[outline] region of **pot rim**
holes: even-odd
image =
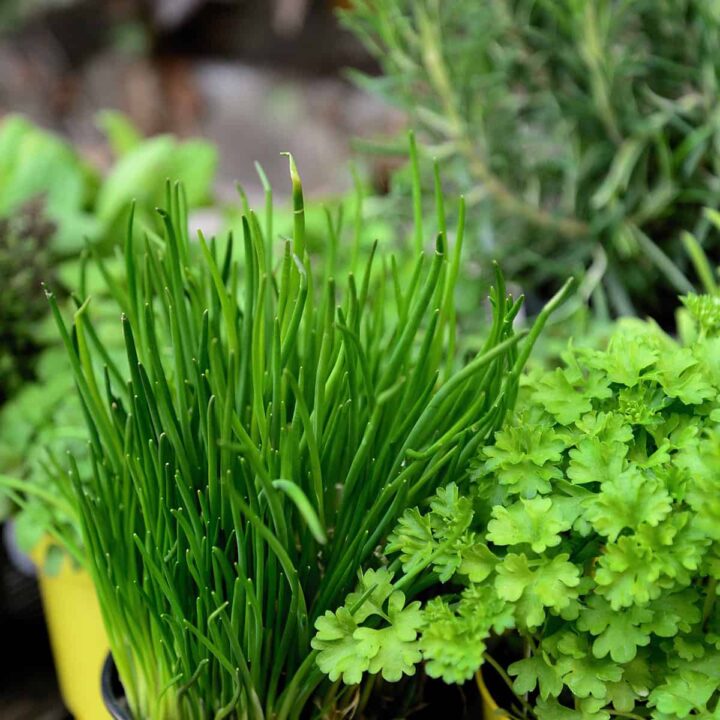
[[[101,690],[102,698],[106,708],[114,720],[132,720],[130,713],[117,690],[121,686],[117,674],[117,669],[113,660],[112,653],[108,653],[103,665],[101,673]]]

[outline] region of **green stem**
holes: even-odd
[[[484,659],[489,663],[502,679],[513,694],[523,707],[526,714],[533,716],[533,712],[531,707],[524,698],[519,697],[514,689],[512,680],[502,667],[487,651],[484,655]]]

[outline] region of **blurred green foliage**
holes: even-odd
[[[112,253],[116,236],[121,236],[129,203],[135,201],[139,232],[147,232],[154,227],[153,208],[163,203],[164,182],[167,177],[186,178],[186,199],[189,207],[195,207],[209,201],[217,158],[216,150],[211,144],[201,140],[179,141],[167,135],[144,140],[120,113],[105,112],[99,118],[116,160],[105,178],[92,168],[66,143],[20,116],[9,116],[0,126],[0,311],[2,346],[0,360],[0,404],[10,397],[22,381],[32,378],[34,355],[44,346],[38,335],[38,323],[47,313],[47,304],[41,291],[41,282],[53,282],[64,267],[66,276],[87,248],[100,255]]]
[[[687,262],[680,241],[681,230],[690,229],[711,254],[718,253],[717,237],[711,243],[702,207],[717,208],[720,192],[718,156],[720,121],[718,106],[720,59],[720,5],[699,0],[640,0],[631,3],[612,0],[356,0],[341,17],[375,55],[384,70],[379,78],[356,76],[359,82],[406,110],[425,141],[425,156],[440,158],[445,178],[453,178],[457,188],[473,188],[466,197],[475,221],[468,238],[478,259],[493,258],[532,296],[542,297],[569,273],[588,272],[580,295],[594,296],[616,314],[669,312],[668,296],[692,289],[683,272]],[[398,146],[390,142],[371,149],[394,152]]]

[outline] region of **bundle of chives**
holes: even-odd
[[[512,325],[521,303],[506,296],[500,272],[491,294],[493,318],[482,352],[465,362],[454,356],[453,291],[462,249],[463,207],[451,258],[442,232],[432,259],[418,254],[407,280],[393,262],[378,269],[374,248],[358,282],[351,273],[340,292],[328,268],[316,275],[305,247],[303,189],[291,158],[295,230],[275,268],[272,261],[272,204],[268,202],[264,226],[249,209],[242,218],[242,263],[234,259],[233,242],[189,242],[182,188],[168,189],[168,211],[160,211],[165,234],[138,242],[129,230],[125,248],[126,282],[111,284],[124,312],[122,322],[128,361],[127,371],[113,363],[93,329],[86,300],[79,308],[69,332],[51,294],[49,299],[69,354],[90,430],[93,473],[87,478],[71,472],[90,572],[95,582],[114,658],[136,720],[234,717],[284,720],[312,714],[310,701],[322,680],[309,644],[314,620],[343,600],[361,567],[405,508],[425,499],[442,483],[463,473],[477,446],[495,430],[514,399],[520,371],[551,307],[543,313],[522,345]],[[328,223],[328,254],[334,256],[338,226]],[[102,378],[96,372],[99,359],[107,365]],[[439,201],[440,228],[446,223]]]

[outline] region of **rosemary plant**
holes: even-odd
[[[433,258],[417,257],[411,279],[404,283],[394,261],[379,263],[372,251],[362,274],[336,286],[330,261],[310,258],[305,245],[303,196],[299,176],[290,158],[295,223],[293,237],[273,261],[271,194],[262,220],[249,210],[243,215],[241,249],[236,259],[234,239],[189,242],[182,189],[168,188],[163,235],[139,242],[129,230],[125,247],[126,284],[110,282],[121,306],[128,369],[115,363],[94,332],[88,299],[79,307],[70,332],[51,294],[49,298],[71,361],[90,430],[92,473],[81,478],[75,466],[71,472],[84,542],[115,659],[133,716],[139,720],[232,717],[281,720],[325,714],[317,689],[323,677],[310,646],[313,622],[342,600],[355,583],[356,574],[407,506],[418,503],[459,472],[498,426],[515,397],[519,374],[545,317],[540,319],[522,344],[512,324],[522,302],[507,298],[500,272],[492,293],[492,323],[482,352],[466,361],[453,355],[453,291],[464,233],[460,223],[452,254],[441,232]],[[340,229],[331,217],[326,258],[334,257]],[[108,364],[103,378],[95,372],[98,357]]]
[[[580,293],[606,301],[614,313],[663,314],[672,307],[666,296],[693,290],[682,271],[687,265],[680,240],[682,230],[695,231],[700,242],[717,254],[718,246],[702,213],[703,206],[717,207],[717,111],[720,70],[720,12],[717,5],[703,0],[519,0],[354,0],[341,17],[381,64],[383,75],[373,78],[357,76],[361,83],[405,109],[430,152],[442,161],[446,177],[468,191],[468,205],[485,226],[470,249],[478,258],[494,257],[529,294],[546,295],[548,282],[589,269]],[[382,151],[395,151],[394,143],[383,143]]]

